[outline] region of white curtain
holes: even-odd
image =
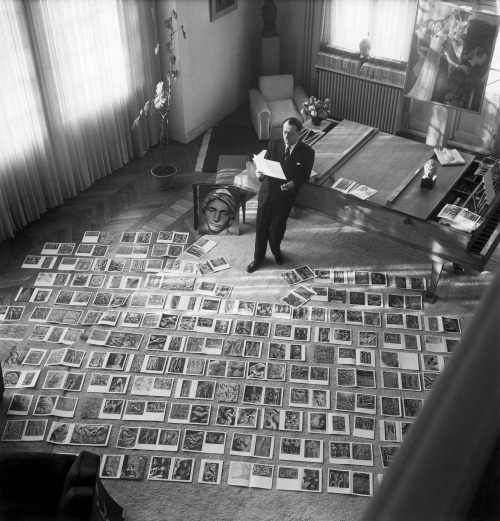
[[[304,28],[302,40],[301,51],[299,56],[300,70],[296,77],[297,83],[303,86],[306,93],[313,93],[316,89],[317,77],[315,65],[316,60],[316,56],[320,46],[321,29],[323,8],[325,0],[307,0],[304,3]]]
[[[14,232],[52,208],[125,163],[132,157],[141,155],[158,137],[155,126],[143,126],[131,134],[130,126],[146,99],[150,98],[160,74],[158,58],[154,53],[157,37],[153,0],[0,0],[0,113],[2,117],[0,128],[0,241],[14,236]]]
[[[381,57],[406,61],[408,59],[417,5],[417,0],[326,0],[327,5],[325,9],[322,42],[343,47],[357,52],[359,48],[359,42],[366,37],[371,41],[371,55]]]

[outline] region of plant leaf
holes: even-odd
[[[163,82],[158,82],[157,86],[156,87],[156,94],[157,96],[161,96],[163,93]]]

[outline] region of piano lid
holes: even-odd
[[[435,188],[431,190],[420,188],[420,180],[423,173],[422,167],[429,157],[434,157],[433,147],[425,144],[381,132],[374,128],[344,120],[313,146],[317,155],[314,168],[319,174],[321,186],[330,187],[333,183],[331,177],[335,181],[342,177],[368,186],[377,190],[377,194],[366,200],[367,203],[380,205],[413,217],[426,220],[430,217],[474,159],[474,155],[462,153],[465,161],[465,165],[442,166],[437,162],[437,179]],[[390,197],[395,197],[391,205],[387,202]]]

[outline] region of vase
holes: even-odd
[[[321,122],[322,117],[321,119],[319,116],[313,116],[312,119],[312,124],[315,126],[319,126]]]
[[[174,177],[177,172],[177,168],[171,164],[163,165],[159,164],[154,166],[151,171],[153,182],[159,190],[166,190],[174,188],[173,181]]]

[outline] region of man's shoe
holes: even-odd
[[[254,260],[247,266],[246,270],[248,273],[252,273],[258,269],[258,268],[263,264],[259,262]]]
[[[281,252],[275,255],[276,264],[277,263],[279,265],[283,265],[284,263],[284,258]]]

